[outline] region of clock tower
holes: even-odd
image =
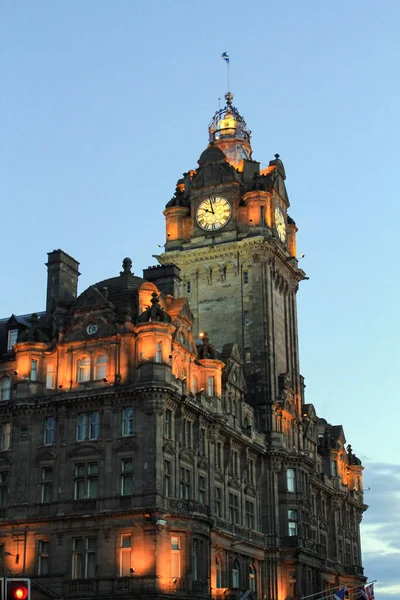
[[[168,203],[164,212],[166,220],[166,250],[158,259],[161,264],[176,264],[180,270],[180,295],[188,297],[195,319],[195,335],[207,331],[210,340],[218,350],[227,342],[236,342],[241,347],[245,368],[248,399],[257,410],[259,427],[272,436],[276,427],[276,400],[284,395],[290,400],[292,418],[297,421],[301,415],[301,380],[299,371],[296,304],[296,294],[299,283],[306,275],[298,266],[296,255],[296,224],[288,214],[289,200],[285,184],[285,170],[278,153],[264,170],[252,156],[251,134],[243,118],[232,104],[233,96],[227,93],[225,107],[216,112],[209,126],[209,144],[198,160],[198,167],[187,172],[178,180],[174,196]],[[297,444],[295,432],[290,443]]]

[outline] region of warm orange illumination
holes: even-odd
[[[223,135],[232,135],[233,132],[229,130],[235,129],[236,125],[236,121],[232,115],[231,113],[227,112],[225,118],[220,121],[219,124],[220,134]],[[224,130],[228,130],[228,131],[224,131]]]
[[[271,165],[264,169],[260,170],[260,175],[267,175],[272,172],[272,171],[276,169],[276,167],[275,165]]]

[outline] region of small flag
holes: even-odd
[[[343,588],[338,591],[334,593],[334,600],[344,600],[347,589],[345,585]]]
[[[222,53],[221,58],[226,61],[227,64],[229,64],[229,56],[227,52],[223,52],[225,53]]]
[[[360,592],[360,597],[363,598],[367,600],[375,600],[374,591],[374,584],[372,583],[364,587]]]

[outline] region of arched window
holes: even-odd
[[[256,572],[253,564],[250,564],[249,567],[249,587],[250,591],[255,592],[256,592]]]
[[[94,369],[94,380],[100,380],[106,378],[107,372],[107,355],[103,353],[98,355],[95,360]]]
[[[90,377],[91,363],[90,358],[87,356],[83,356],[78,362],[78,376],[77,378],[78,382],[85,382],[90,381]]]
[[[55,387],[55,374],[56,376],[55,365],[51,363],[47,365],[46,378],[46,388],[49,389],[54,389]]]
[[[239,572],[239,564],[237,560],[235,559],[232,564],[232,588],[236,589],[240,587],[240,584],[239,579],[240,581]]]
[[[217,553],[215,560],[216,574],[216,588],[221,588],[223,587],[222,582],[222,562],[220,557]]]
[[[4,376],[0,381],[0,400],[2,401],[6,401],[10,399],[11,391],[11,377],[7,376]]]

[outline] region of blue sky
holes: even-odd
[[[60,247],[81,262],[80,289],[119,272],[123,256],[132,256],[136,274],[152,263],[165,239],[163,210],[183,172],[196,167],[198,158],[207,145],[207,125],[226,90],[226,70],[220,54],[227,50],[231,57],[232,88],[236,104],[252,131],[253,158],[267,164],[277,151],[285,164],[292,216],[299,227],[298,250],[306,255],[301,265],[310,277],[299,290],[300,360],[307,387],[307,398],[331,424],[343,423],[347,438],[365,465],[365,500],[371,507],[364,518],[364,560],[368,577],[378,580],[379,600],[391,600],[400,593],[400,541],[391,533],[399,526],[400,460],[397,420],[399,352],[398,295],[398,224],[400,217],[398,187],[400,78],[398,72],[400,3],[396,0],[375,1],[367,0],[293,0],[216,3],[183,1],[85,0],[27,2],[3,0],[0,10],[0,61],[1,73],[0,120],[1,274],[0,317],[44,309],[47,252]]]

